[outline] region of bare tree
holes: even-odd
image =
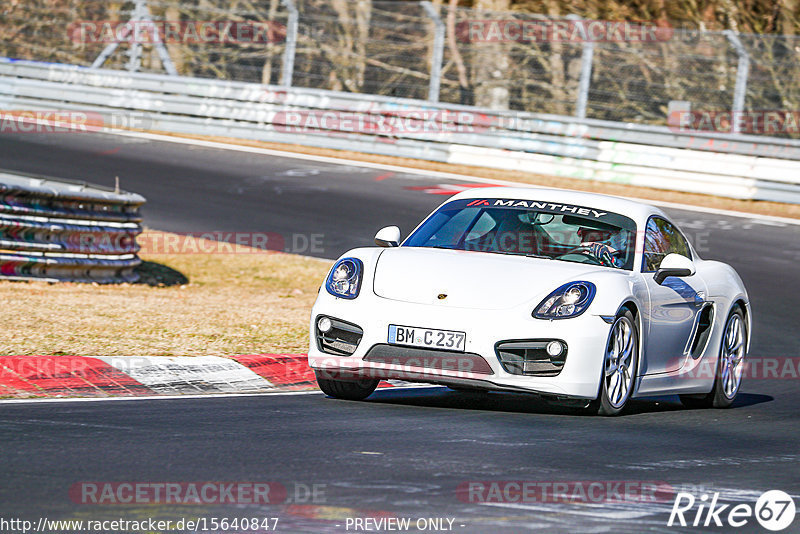
[[[472,67],[475,98],[475,105],[496,110],[508,109],[510,93],[508,83],[510,64],[510,59],[507,52],[507,44],[500,42],[480,42],[473,45]],[[488,14],[490,18],[498,19],[496,14],[510,9],[510,0],[475,0],[475,7],[479,12]]]
[[[458,4],[458,0],[449,0],[448,12],[446,22],[447,41],[449,50],[457,71],[459,90],[459,102],[463,104],[467,103],[467,94],[469,89],[469,85],[466,67],[462,56],[459,50],[456,38],[456,16]]]
[[[358,0],[351,2],[344,0],[332,0],[331,5],[337,14],[339,21],[337,50],[329,52],[334,69],[331,73],[331,82],[334,87],[342,85],[352,92],[360,92],[364,82],[364,76],[367,64],[366,49],[369,40],[370,20],[372,4],[370,0]],[[350,12],[350,5],[353,5],[353,13]]]

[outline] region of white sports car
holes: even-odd
[[[333,397],[361,400],[372,394],[381,378],[446,385],[454,389],[478,389],[535,393],[550,401],[583,405],[603,415],[617,415],[631,398],[676,393],[687,406],[730,407],[739,390],[751,324],[750,302],[740,277],[728,264],[700,259],[688,240],[660,209],[636,202],[602,195],[549,189],[493,187],[459,193],[436,209],[402,243],[397,226],[384,228],[374,237],[378,247],[353,249],[337,260],[319,293],[311,315],[309,361],[322,391]]]

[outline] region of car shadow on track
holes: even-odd
[[[366,401],[372,403],[424,407],[534,414],[584,416],[590,415],[589,411],[578,407],[564,406],[548,402],[538,397],[522,393],[467,391],[454,391],[444,387],[383,389],[377,391]],[[677,395],[672,396],[652,397],[631,400],[621,417],[634,415],[688,410],[681,403]],[[741,393],[735,402],[733,409],[772,401],[773,397],[766,395]]]

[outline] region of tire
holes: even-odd
[[[363,400],[370,396],[377,387],[379,380],[375,379],[359,379],[341,380],[323,376],[320,372],[315,372],[317,382],[321,390],[330,397],[347,400]]]
[[[624,410],[629,400],[635,383],[639,357],[639,334],[637,325],[633,315],[630,310],[624,309],[615,319],[611,329],[606,347],[598,397],[589,404],[588,411],[604,416],[616,416]]]
[[[726,321],[720,345],[718,361],[713,388],[710,393],[703,395],[680,395],[679,397],[683,405],[688,408],[727,408],[732,405],[740,389],[742,377],[743,365],[746,354],[749,333],[742,309],[737,306],[730,313]]]

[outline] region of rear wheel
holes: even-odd
[[[373,393],[380,381],[376,379],[351,379],[347,380],[332,378],[325,373],[315,371],[316,379],[321,390],[327,395],[336,398],[348,400],[363,400]]]
[[[742,310],[737,307],[730,314],[727,319],[720,347],[719,359],[715,376],[714,386],[711,392],[705,395],[680,395],[681,402],[688,408],[726,408],[732,405],[739,391],[741,383],[748,337],[747,327]]]
[[[600,415],[609,416],[617,415],[623,411],[632,393],[638,361],[639,343],[639,337],[635,320],[632,313],[626,309],[617,316],[613,324],[606,349],[603,370],[598,398],[589,405],[589,410]]]

